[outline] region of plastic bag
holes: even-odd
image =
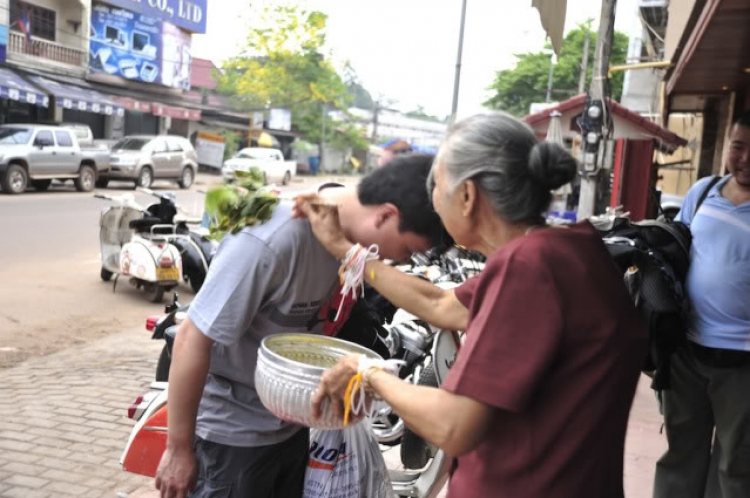
[[[393,498],[394,494],[386,465],[378,444],[371,431],[369,421],[366,420],[351,427],[339,430],[328,431],[311,429],[310,456],[306,472],[303,498]]]

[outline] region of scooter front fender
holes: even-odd
[[[158,466],[166,447],[167,442],[168,412],[167,408],[168,388],[162,391],[152,402],[132,430],[126,447],[120,460],[123,470],[133,473],[151,477],[155,477]]]

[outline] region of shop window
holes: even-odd
[[[56,131],[55,134],[57,141],[58,147],[72,147],[73,145],[70,134],[64,131]]]
[[[56,11],[28,3],[21,0],[11,0],[10,5],[10,19],[11,29],[15,31],[21,32],[19,22],[27,12],[30,26],[32,36],[54,42],[56,39]]]

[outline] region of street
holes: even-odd
[[[99,213],[108,203],[89,194],[75,192],[71,184],[40,192],[31,191],[19,196],[0,195],[0,303],[0,368],[14,365],[26,359],[55,351],[145,323],[146,315],[162,313],[163,305],[151,303],[124,279],[119,282],[115,294],[112,283],[102,282],[99,276],[101,266],[99,243]],[[203,195],[197,192],[198,185],[188,192],[181,192],[169,183],[160,183],[155,187],[161,190],[174,189],[183,208],[193,213],[200,212]],[[189,301],[193,295],[189,286],[180,284],[179,294]],[[147,205],[152,202],[147,195],[136,193],[137,202]],[[134,191],[110,189],[105,192],[114,195]]]
[[[114,293],[112,282],[105,283],[100,278],[99,214],[110,202],[74,190],[71,183],[54,186],[47,192],[28,191],[20,196],[0,195],[0,342],[0,369],[12,366],[27,359],[57,351],[126,329],[143,326],[147,316],[162,314],[164,305],[152,303],[125,279],[120,280]],[[219,178],[209,175],[199,175],[196,184],[185,192],[169,182],[156,182],[154,190],[175,192],[181,209],[194,216],[201,216],[205,189]],[[113,183],[112,187],[102,191],[110,195],[133,193],[140,204],[148,206],[157,199],[134,190],[126,183]],[[318,179],[299,177],[289,186],[280,190],[293,191],[315,183]],[[189,285],[182,283],[177,289],[181,302],[188,302],[195,296]],[[172,296],[168,293],[164,299],[165,304]]]
[[[0,195],[0,399],[0,419],[0,498],[67,496],[92,498],[155,497],[152,480],[121,471],[118,461],[133,423],[125,416],[128,405],[152,382],[161,342],[152,340],[144,328],[146,316],[162,314],[163,304],[152,304],[136,289],[122,280],[113,294],[113,282],[105,283],[99,277],[98,215],[107,202],[73,190],[71,185],[57,186],[44,193],[30,191],[20,196]],[[649,498],[655,461],[665,448],[664,436],[659,434],[660,418],[646,377],[641,382],[632,412],[626,448],[625,490],[629,498]],[[197,216],[202,210],[203,194],[198,192],[217,179],[203,174],[193,188],[184,192],[167,183],[156,183],[155,190],[174,191],[183,210]],[[298,178],[286,191],[307,188],[322,179]],[[194,296],[188,285],[179,286],[180,300],[187,303]],[[105,192],[114,195],[134,190],[116,185]],[[149,197],[136,192],[138,202],[149,203]]]

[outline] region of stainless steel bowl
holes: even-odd
[[[255,377],[255,386],[261,401],[266,408],[280,419],[319,429],[339,429],[343,427],[343,420],[335,416],[330,405],[326,404],[320,419],[313,419],[311,412],[311,399],[318,386],[324,372],[337,364],[340,358],[352,354],[364,354],[371,358],[383,359],[376,353],[356,344],[334,338],[309,334],[275,334],[264,339],[259,349]]]

